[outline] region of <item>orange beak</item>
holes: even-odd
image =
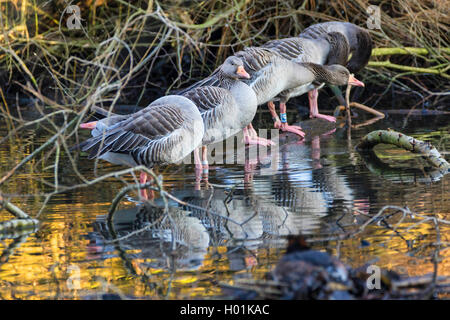
[[[243,66],[238,66],[236,73],[238,75],[242,78],[250,79],[251,78],[250,76],[245,70]]]
[[[348,80],[348,84],[354,86],[358,86],[363,87],[365,86],[364,83],[358,80],[352,75],[350,75]]]

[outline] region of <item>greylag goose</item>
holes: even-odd
[[[372,50],[372,38],[367,30],[349,22],[339,22],[336,21],[332,22],[325,22],[312,25],[305,29],[298,37],[316,39],[332,32],[336,32],[342,34],[347,40],[349,44],[352,56],[346,65],[351,73],[356,73],[366,66],[370,58]]]
[[[343,85],[348,83],[352,78],[346,68],[338,65],[322,66],[318,64],[308,63],[297,63],[283,57],[275,51],[267,48],[248,47],[234,55],[243,61],[245,70],[250,74],[251,78],[243,81],[255,91],[258,105],[266,103],[272,100],[285,90],[296,88],[314,81],[318,81],[338,85]],[[188,90],[204,86],[220,86],[219,68],[208,77],[196,83],[187,89]],[[247,143],[269,145],[263,139],[255,137],[251,132],[253,129],[250,123],[244,134]],[[297,128],[290,126],[285,126],[285,129],[303,136],[303,132]]]
[[[298,37],[316,40],[334,33],[338,33],[343,35],[347,41],[350,49],[351,58],[348,62],[344,64],[352,74],[358,72],[368,64],[372,50],[372,40],[368,31],[352,23],[346,22],[326,22],[322,23],[316,24],[305,29]],[[309,94],[310,104],[312,103],[317,110],[317,99],[318,93],[316,89],[314,89],[307,94]],[[336,120],[330,117],[329,120],[334,121]]]
[[[216,81],[215,86],[201,86],[192,88],[181,94],[191,100],[197,106],[204,121],[205,133],[202,140],[202,159],[200,164],[199,149],[194,150],[194,158],[196,169],[202,169],[206,170],[208,166],[207,157],[207,145],[213,144],[222,141],[244,129],[253,119],[256,113],[257,107],[257,99],[254,91],[246,84],[241,80],[250,78],[250,75],[245,70],[243,61],[239,57],[232,56],[227,58],[215,74]]]
[[[116,115],[97,121],[81,124],[80,128],[92,129],[92,137],[80,144],[81,150],[89,152],[88,159],[99,158],[115,164],[132,166],[143,165],[150,168],[159,164],[177,163],[189,154],[201,144],[204,132],[203,120],[197,107],[192,101],[182,96],[170,95],[155,100],[147,107],[135,113],[127,115]],[[146,183],[148,176],[143,171],[140,176],[140,184]],[[146,192],[142,193],[146,198]]]
[[[285,58],[298,63],[303,63],[310,62],[322,65],[334,65],[332,64],[346,65],[350,50],[348,41],[345,36],[338,32],[332,32],[313,39],[309,38],[297,37],[268,41],[263,47],[270,48]],[[333,122],[337,121],[334,117],[325,115],[319,113],[317,102],[318,90],[324,85],[313,81],[304,85],[281,92],[276,99],[280,101],[280,111],[281,121],[276,112],[273,101],[269,101],[268,106],[274,120],[274,126],[286,131],[296,132],[288,129],[291,127],[301,130],[301,128],[296,126],[290,126],[287,123],[286,112],[286,102],[292,97],[298,96],[308,92],[308,96],[310,104],[310,118],[321,118]],[[350,75],[348,83],[357,86],[365,85]]]

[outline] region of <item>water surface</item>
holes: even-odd
[[[363,135],[373,130],[391,128],[432,143],[446,156],[450,147],[449,116],[427,116],[411,117],[405,122],[405,115],[393,115],[375,124],[352,131],[352,142],[347,141],[345,129],[327,134],[308,129],[308,138],[304,143],[282,133],[274,167],[254,159],[251,164],[212,165],[208,180],[216,187],[207,189],[204,183],[197,187],[193,165],[173,166],[156,169],[164,178],[164,188],[181,200],[197,207],[191,207],[170,201],[171,221],[164,219],[163,210],[141,202],[136,193],[130,191],[121,203],[112,226],[107,224],[105,217],[117,192],[134,178],[130,175],[109,179],[90,186],[52,195],[43,209],[45,194],[53,191],[55,180],[54,159],[35,158],[2,187],[2,193],[25,211],[35,216],[40,211],[41,226],[31,233],[3,235],[0,247],[0,299],[100,299],[103,292],[118,294],[125,298],[160,299],[216,298],[222,295],[220,283],[232,284],[238,278],[262,279],[284,253],[285,235],[303,233],[311,240],[314,248],[332,253],[348,265],[356,267],[369,262],[408,276],[422,275],[434,271],[430,258],[434,249],[430,244],[437,240],[433,224],[414,225],[405,235],[381,225],[370,225],[357,235],[344,240],[335,240],[335,236],[359,227],[386,205],[406,206],[416,213],[450,219],[449,175],[434,182],[421,181],[420,169],[424,164],[418,157],[392,146],[378,146],[376,150],[383,163],[370,163],[353,149]],[[32,152],[52,134],[47,127],[23,130],[0,145],[0,176],[4,175],[25,156]],[[90,179],[122,168],[101,162],[95,172],[93,162],[82,155],[76,161],[81,174]],[[80,183],[63,149],[59,160],[58,183],[65,186]],[[439,274],[450,276],[450,250],[441,250],[440,255]],[[450,229],[440,226],[441,241],[450,241]],[[114,242],[116,236],[122,237],[147,226],[147,230]],[[408,218],[399,225],[399,232],[414,224]],[[7,124],[0,121],[0,138],[7,134]],[[4,209],[0,214],[0,221],[11,219]],[[155,205],[163,206],[160,198]],[[197,208],[208,208],[208,212]]]

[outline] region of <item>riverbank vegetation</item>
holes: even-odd
[[[375,94],[369,103],[391,88],[413,95],[420,100],[428,100],[435,103],[446,96],[441,93],[448,91],[450,44],[448,37],[448,11],[444,1],[403,0],[392,2],[369,2],[365,0],[315,1],[279,1],[237,0],[233,2],[211,1],[154,1],[90,0],[71,3],[62,0],[49,2],[23,0],[1,2],[0,37],[0,75],[2,82],[3,113],[8,113],[8,98],[15,100],[14,94],[26,92],[30,99],[55,108],[79,111],[88,103],[109,105],[119,103],[124,104],[145,105],[158,96],[191,83],[208,74],[229,55],[245,46],[259,45],[271,39],[298,35],[306,27],[315,23],[335,20],[352,22],[363,27],[367,27],[369,5],[378,5],[380,15],[379,27],[370,30],[374,43],[373,57],[361,76]]]

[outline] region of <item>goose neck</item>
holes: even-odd
[[[223,72],[221,72],[218,74],[218,78],[220,83],[220,87],[230,90],[234,87],[241,81],[237,80],[239,79],[231,78],[223,74]]]

